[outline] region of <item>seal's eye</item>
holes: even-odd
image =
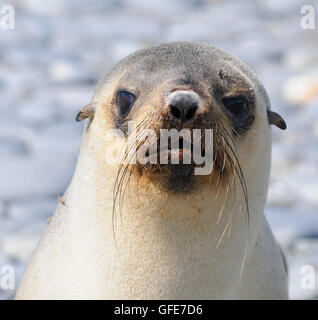
[[[249,111],[248,101],[247,101],[245,97],[241,96],[237,97],[235,97],[227,98],[223,100],[223,103],[226,107],[234,116],[239,117],[245,116]]]
[[[119,91],[117,95],[117,101],[121,117],[122,116],[126,116],[135,102],[136,98],[132,93],[125,91]]]

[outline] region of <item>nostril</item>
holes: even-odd
[[[168,101],[169,112],[171,117],[182,122],[188,122],[192,121],[195,117],[196,113],[200,106],[200,97],[194,92],[179,91],[179,92],[175,91],[169,96]]]
[[[180,119],[182,115],[180,109],[178,107],[171,105],[170,108],[171,113],[176,119]]]
[[[193,106],[189,108],[189,111],[188,109],[185,116],[185,120],[189,121],[190,120],[194,117],[195,114],[197,109],[197,105],[193,105]]]
[[[189,121],[193,119],[197,110],[198,107],[195,103],[194,105],[187,107],[186,105],[180,106],[178,106],[170,105],[170,110],[171,114],[175,119],[179,119],[183,121]]]

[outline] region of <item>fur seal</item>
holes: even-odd
[[[282,117],[270,109],[270,103],[264,87],[248,67],[232,56],[205,43],[174,42],[155,46],[135,52],[122,60],[100,80],[91,103],[85,106],[77,116],[77,120],[86,120],[78,161],[74,176],[40,242],[25,273],[17,294],[16,299],[287,299],[287,280],[283,259],[264,215],[270,169],[271,139],[271,123],[284,130],[286,125]],[[213,169],[209,175],[194,175],[195,164],[156,164],[126,163],[111,165],[104,159],[112,143],[105,138],[106,130],[121,129],[124,135],[116,137],[118,142],[129,135],[127,122],[134,119],[138,128],[213,129]],[[132,154],[127,148],[123,158]]]

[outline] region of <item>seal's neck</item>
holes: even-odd
[[[69,209],[68,225],[71,229],[70,233],[74,235],[72,248],[80,246],[89,261],[87,270],[96,272],[96,266],[100,267],[100,276],[103,280],[103,289],[107,294],[102,298],[151,299],[189,298],[195,295],[198,299],[211,296],[211,287],[217,286],[217,295],[227,297],[235,292],[232,285],[232,292],[228,292],[228,282],[236,283],[238,288],[241,269],[247,244],[248,226],[244,208],[238,207],[239,198],[235,201],[226,198],[226,193],[218,195],[219,203],[215,199],[216,195],[211,196],[207,191],[196,192],[186,195],[172,195],[159,191],[155,186],[148,184],[136,192],[133,184],[127,189],[121,212],[118,207],[114,218],[113,213],[113,184],[115,176],[108,173],[116,170],[103,171],[104,165],[86,158],[85,172],[80,171],[84,163],[79,166],[72,183],[65,197],[66,205]],[[76,257],[78,264],[84,263]]]

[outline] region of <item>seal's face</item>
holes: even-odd
[[[136,163],[135,172],[142,176],[147,176],[153,181],[159,182],[164,187],[177,192],[188,192],[193,191],[198,182],[210,181],[213,174],[216,180],[228,174],[235,163],[234,150],[233,138],[246,133],[252,125],[255,117],[255,100],[253,89],[244,75],[239,75],[234,79],[227,74],[227,66],[223,63],[211,62],[211,56],[205,58],[199,48],[185,46],[181,47],[168,45],[161,47],[160,53],[156,50],[145,51],[135,55],[122,62],[125,66],[125,70],[117,80],[114,88],[111,108],[113,125],[128,134],[128,121],[135,121],[138,129],[153,129],[157,134],[157,162],[153,164],[149,163],[144,164]],[[196,164],[192,156],[191,163],[173,164],[173,157],[178,157],[181,163],[185,152],[193,152],[193,130],[201,130],[201,156],[207,158],[206,149],[205,129],[213,130],[213,148],[214,154],[211,160],[214,169],[207,175],[195,175],[194,169],[203,165]],[[180,135],[179,140],[180,144],[178,149],[174,149],[168,142],[168,164],[161,164],[160,157],[165,150],[160,149],[160,129],[170,130],[175,129],[179,132],[184,129],[189,130],[190,134],[190,145],[185,137]],[[232,162],[226,161],[226,150]]]
[[[283,127],[283,121],[278,115],[271,112],[266,94],[262,86],[249,69],[243,64],[231,56],[215,48],[203,44],[181,43],[170,43],[139,51],[122,60],[100,83],[95,96],[98,101],[103,100],[103,106],[107,121],[112,123],[112,127],[123,131],[126,137],[130,136],[129,123],[135,121],[134,134],[139,138],[135,149],[128,147],[124,163],[119,170],[118,176],[122,181],[124,175],[142,177],[172,192],[190,192],[196,189],[198,184],[207,183],[225,183],[233,172],[239,179],[244,190],[244,177],[236,147],[238,142],[248,139],[249,133],[258,117],[263,121],[267,109],[269,122]],[[195,150],[199,153],[197,157],[212,162],[213,168],[206,175],[196,175],[196,169],[205,165],[195,161]],[[171,139],[165,140],[161,134],[161,129],[178,132],[178,146],[173,145]],[[138,161],[134,164],[127,163],[138,151],[148,161]],[[142,136],[138,133],[144,129],[151,129],[156,135]],[[213,136],[207,137],[207,130],[213,130]],[[190,161],[186,162],[182,161],[188,154]],[[162,162],[163,155],[167,156],[167,162]],[[105,94],[105,87],[113,89]],[[149,149],[149,142],[157,147]],[[179,134],[186,131],[188,135]],[[213,145],[213,150],[208,146]],[[199,149],[195,144],[199,144]]]

